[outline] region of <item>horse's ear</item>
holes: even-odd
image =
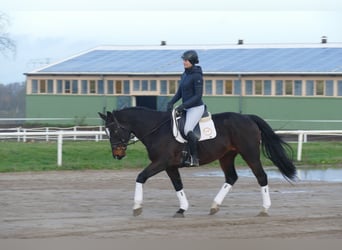
[[[107,119],[106,115],[102,114],[103,113],[98,112],[99,116],[104,120],[106,121],[106,117]]]
[[[112,117],[113,116],[111,112],[107,111],[107,117]]]

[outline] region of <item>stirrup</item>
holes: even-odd
[[[191,155],[191,162],[190,167],[199,167],[199,162],[197,158],[193,158]]]

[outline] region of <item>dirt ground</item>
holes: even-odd
[[[132,217],[133,194],[136,176],[140,170],[102,171],[71,171],[28,173],[0,173],[0,239],[40,239],[44,238],[71,239],[78,238],[103,239],[166,239],[171,236],[175,239],[255,239],[342,239],[342,183],[304,181],[300,181],[292,185],[282,179],[269,179],[272,206],[267,217],[257,217],[262,205],[260,190],[255,178],[241,176],[227,197],[216,215],[208,215],[211,203],[224,181],[223,177],[207,175],[212,169],[201,168],[181,169],[186,194],[191,205],[184,218],[171,218],[178,208],[178,200],[167,176],[163,173],[153,177],[144,185],[144,213],[138,217]]]

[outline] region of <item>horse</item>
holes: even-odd
[[[265,120],[256,115],[231,112],[224,112],[211,115],[217,132],[216,138],[198,142],[199,165],[203,165],[218,160],[226,180],[214,199],[209,212],[212,215],[218,212],[221,204],[238,178],[234,162],[235,158],[239,154],[251,169],[261,189],[262,201],[262,209],[259,215],[268,216],[268,211],[271,205],[267,175],[262,166],[260,159],[261,151],[277,167],[286,180],[293,181],[296,177],[296,168],[292,160],[292,150],[289,144],[276,134]],[[158,111],[142,107],[130,107],[119,110],[107,111],[106,115],[99,112],[99,116],[103,119],[112,150],[112,156],[120,161],[125,156],[132,134],[145,145],[151,163],[137,175],[135,186],[133,216],[138,216],[142,213],[143,201],[143,186],[149,178],[163,171],[166,172],[172,183],[179,201],[179,208],[173,217],[184,217],[184,212],[188,210],[189,204],[184,191],[179,169],[183,167],[181,159],[184,145],[175,140],[172,132],[171,111]]]

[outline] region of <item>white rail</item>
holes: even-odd
[[[96,141],[102,140],[102,136],[105,135],[105,131],[62,131],[64,130],[56,131],[50,131],[48,130],[44,132],[28,132],[24,131],[16,132],[0,132],[0,138],[23,138],[24,143],[27,137],[32,136],[36,137],[43,136],[56,136],[57,140],[57,165],[62,167],[62,153],[63,137],[74,136],[74,138],[79,137],[85,137],[94,136]],[[298,135],[297,161],[301,161],[302,157],[302,152],[303,142],[306,142],[307,136],[310,135],[342,135],[342,130],[292,130],[288,131],[275,131],[276,134]]]
[[[95,141],[99,141],[99,138],[103,138],[101,137],[106,134],[105,133],[104,131],[66,131],[60,130],[62,131],[46,132],[10,132],[0,133],[0,138],[3,137],[7,137],[5,138],[12,137],[40,136],[44,136],[48,135],[53,136],[57,136],[57,164],[58,166],[62,166],[62,153],[63,137],[66,136],[80,136],[78,137],[85,136],[95,136]]]
[[[306,142],[307,140],[307,136],[310,135],[342,135],[342,130],[292,130],[288,131],[275,131],[275,133],[279,134],[298,135],[298,139],[297,156],[297,161],[301,161],[302,159],[302,150],[303,142]]]

